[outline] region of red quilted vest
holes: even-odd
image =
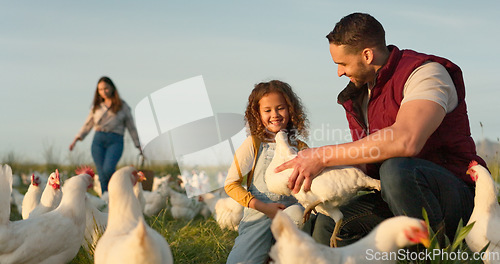
[[[474,183],[466,173],[469,163],[474,160],[486,167],[484,160],[477,155],[475,144],[471,136],[465,100],[465,87],[461,70],[458,66],[446,59],[431,55],[427,55],[410,50],[400,50],[395,46],[388,47],[391,52],[387,63],[379,70],[375,87],[373,87],[368,109],[369,134],[392,125],[395,121],[403,96],[404,85],[411,73],[426,61],[432,61],[440,63],[447,69],[456,87],[458,98],[458,105],[453,111],[447,114],[441,124],[428,140],[421,151],[416,157],[431,161],[446,168],[468,184],[473,185]],[[367,92],[367,88],[359,89],[351,83],[339,94],[338,101],[345,108],[353,142],[366,136],[367,128],[363,121],[359,100]],[[378,171],[380,164],[369,164],[368,171],[371,177],[379,178]]]

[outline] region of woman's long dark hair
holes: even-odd
[[[103,76],[98,80],[97,84],[103,82],[109,85],[112,89],[112,104],[110,108],[112,112],[116,113],[121,110],[122,106],[122,102],[120,98],[119,94],[113,82],[109,77],[105,76]],[[94,112],[98,109],[100,105],[104,100],[100,95],[98,91],[98,87],[96,87],[95,93],[93,101],[93,108],[92,108]]]

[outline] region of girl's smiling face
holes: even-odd
[[[287,103],[285,99],[281,93],[276,92],[272,92],[265,95],[259,100],[259,111],[262,123],[266,128],[270,132],[276,133],[283,129],[286,129],[287,125],[289,121],[289,112]]]

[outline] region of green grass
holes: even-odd
[[[152,225],[155,229],[163,224],[163,226],[161,234],[165,237],[171,248],[175,263],[225,263],[228,255],[234,243],[237,233],[233,231],[221,230],[213,217],[206,220],[201,217],[188,222],[180,221],[176,221],[167,215],[162,222],[158,222]]]
[[[234,239],[237,237],[237,232],[225,230],[221,230],[215,220],[212,218],[205,219],[200,216],[190,221],[176,220],[171,217],[168,212],[162,211],[158,216],[146,219],[149,225],[165,237],[170,246],[175,264],[190,263],[225,263],[228,255],[234,243]],[[89,264],[94,263],[92,253],[86,252],[82,247],[76,257],[69,263],[74,264]]]

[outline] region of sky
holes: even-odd
[[[19,160],[43,163],[50,159],[61,162],[89,160],[92,135],[77,144],[75,151],[70,154],[68,147],[87,117],[97,80],[104,75],[109,76],[115,83],[122,98],[134,109],[139,102],[153,93],[169,85],[202,75],[213,113],[244,113],[248,96],[256,83],[277,79],[289,83],[305,104],[311,125],[310,147],[346,142],[348,138],[344,109],[336,102],[337,95],[348,82],[347,77],[337,77],[337,68],[330,57],[328,41],[325,37],[342,17],[353,12],[369,13],[379,20],[385,28],[387,43],[395,45],[402,49],[411,49],[448,58],[460,66],[464,74],[472,136],[476,141],[486,138],[496,141],[500,134],[498,75],[500,71],[500,53],[496,52],[500,37],[500,2],[496,1],[339,1],[329,0],[307,1],[286,0],[266,1],[192,1],[1,1],[0,6],[0,99],[0,162],[13,155]],[[174,116],[187,116],[197,108],[194,104],[176,104]],[[138,152],[134,150],[131,139],[126,136],[126,158],[133,160]]]

